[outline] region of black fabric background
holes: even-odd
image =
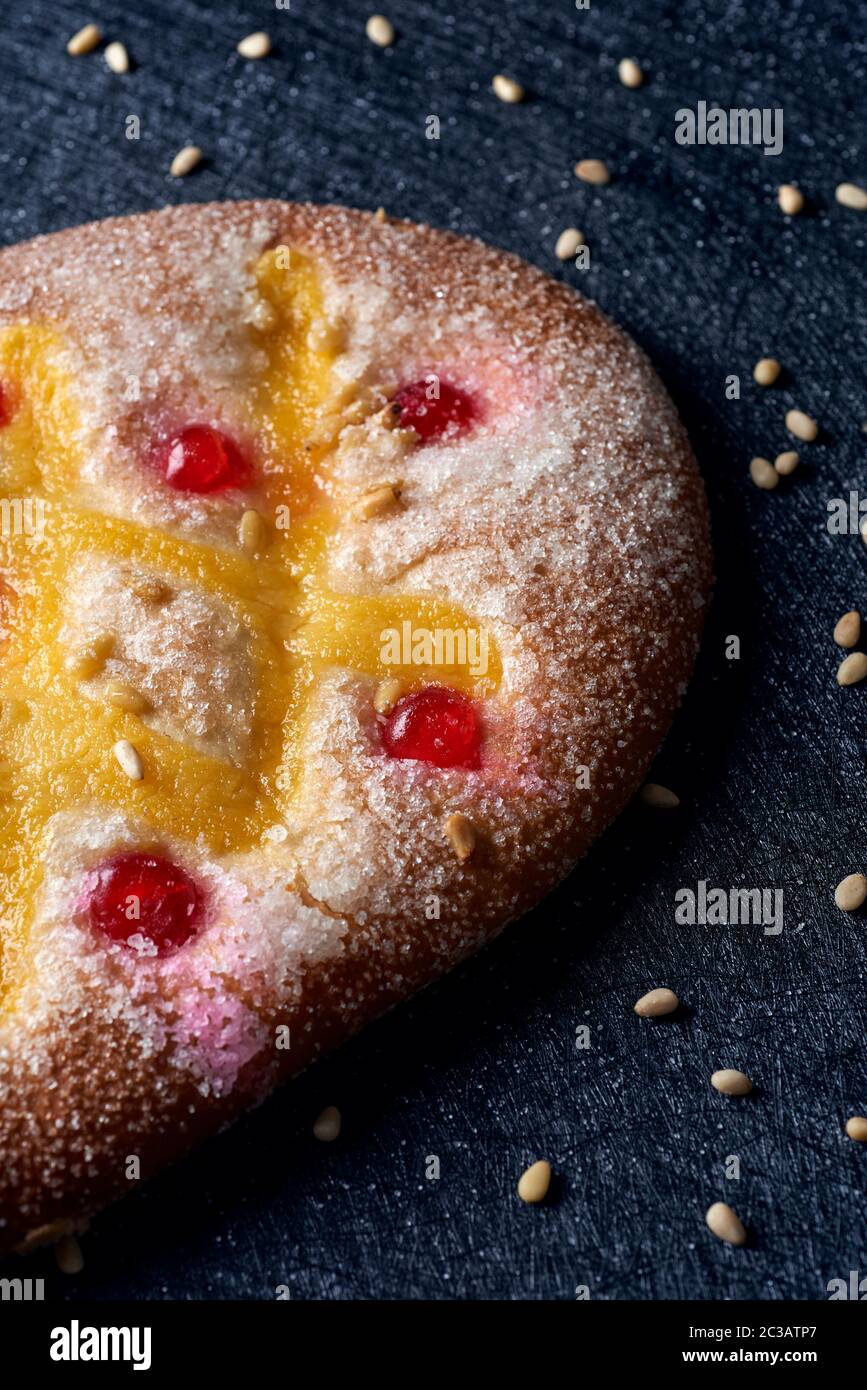
[[[10,242],[87,220],[179,202],[264,195],[375,207],[479,236],[519,253],[595,297],[652,355],[690,429],[713,507],[719,588],[699,670],[656,771],[683,796],[675,815],[627,812],[562,889],[479,958],[327,1060],[231,1131],[97,1221],[86,1239],[83,1275],[64,1280],[46,1253],[30,1259],[26,1273],[48,1275],[50,1297],[271,1298],[285,1284],[295,1298],[570,1299],[583,1283],[595,1299],[825,1299],[827,1280],[867,1272],[867,1151],[841,1133],[847,1115],[867,1111],[865,992],[867,918],[837,912],[831,890],[843,873],[865,869],[865,688],[837,689],[831,628],[842,611],[867,604],[867,551],[858,536],[828,535],[827,500],[861,486],[865,444],[865,216],[835,205],[837,181],[864,182],[865,10],[854,0],[605,3],[579,13],[571,0],[388,5],[400,39],[385,53],[363,37],[371,3],[292,0],[289,13],[264,4],[6,0],[0,27],[0,241]],[[702,100],[728,106],[784,107],[785,152],[775,159],[754,148],[680,148],[673,139],[675,110]],[[785,931],[675,926],[673,893],[704,878],[714,885],[784,889]],[[749,458],[791,446],[781,421],[790,404],[814,413],[824,429],[796,477],[770,495],[749,483]],[[121,79],[97,56],[68,60],[64,41],[89,18],[126,42],[136,67]],[[753,1232],[749,1247],[732,1251],[706,1233],[702,1212],[715,1199],[729,1199]],[[544,1154],[559,1174],[551,1202],[528,1210],[513,1195],[523,1165]],[[653,984],[672,984],[687,1005],[680,1017],[653,1025],[632,1016],[633,999]],[[717,1065],[743,1066],[759,1083],[754,1098],[736,1103],[712,1092],[707,1077]],[[584,274],[553,260],[556,233],[574,223],[586,231],[593,267]],[[171,155],[188,140],[204,147],[209,163],[184,182],[166,176]],[[775,207],[775,186],[796,179],[810,196],[810,214],[788,222]],[[276,38],[273,57],[247,64],[233,52],[238,38],[262,26]],[[502,106],[488,90],[493,72],[516,74],[532,94],[523,107]],[[341,1141],[324,1147],[310,1137],[312,1118],[331,1102],[345,1115]],[[606,158],[617,180],[598,191],[570,173],[581,156]],[[762,393],[750,380],[753,362],[769,352],[786,365],[779,387]],[[629,92],[616,81],[616,60],[631,53],[646,67],[647,86]],[[741,637],[742,660],[725,660],[726,635]],[[724,399],[727,374],[740,374],[741,400]],[[441,141],[423,138],[427,115],[440,115]],[[141,140],[123,138],[127,115],[141,117]],[[426,1156],[440,1156],[441,1180],[425,1180]],[[575,1028],[590,1026],[592,1049],[576,1051]],[[725,1181],[722,1164],[739,1155],[741,1180]]]

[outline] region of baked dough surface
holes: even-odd
[[[705,497],[685,433],[663,388],[640,350],[579,294],[505,253],[425,227],[385,222],[351,210],[265,202],[182,207],[75,228],[0,253],[0,383],[21,401],[0,437],[4,495],[43,502],[43,535],[3,534],[0,597],[3,904],[0,920],[0,1248],[25,1247],[61,1234],[128,1189],[127,1156],[138,1155],[144,1179],[372,1018],[468,955],[552,888],[633,795],[666,731],[692,669],[711,578]],[[380,632],[402,624],[471,626],[488,640],[485,670],[399,669],[405,689],[439,680],[470,692],[480,709],[485,739],[479,768],[442,768],[385,755],[374,695],[383,677]],[[125,850],[154,851],[183,867],[201,887],[205,922],[190,942],[160,958],[99,935],[88,918],[88,892],[98,865]],[[171,489],[152,464],[154,441],[188,420],[212,424],[241,441],[255,464],[247,487],[200,497]],[[395,388],[433,374],[473,394],[481,416],[471,431],[427,445],[381,418]],[[267,552],[252,556],[238,544],[240,516],[252,508],[267,522]],[[473,822],[476,848],[462,861],[442,828],[454,812]],[[144,757],[143,781],[125,779],[110,749],[128,737]],[[137,715],[106,703],[111,681],[143,691],[148,708]],[[75,657],[106,632],[113,644],[92,674],[69,673]],[[400,484],[400,502],[365,517],[359,501],[383,485]]]

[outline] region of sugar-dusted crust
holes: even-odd
[[[324,280],[327,308],[348,323],[347,350],[335,369],[349,381],[399,382],[440,367],[488,401],[485,424],[471,436],[409,452],[401,463],[405,507],[362,524],[343,502],[382,480],[382,460],[356,436],[337,452],[327,484],[339,519],[329,552],[329,586],[343,593],[445,595],[491,624],[503,662],[503,683],[486,707],[486,756],[479,771],[438,769],[383,757],[368,677],[334,666],[320,680],[305,738],[304,774],[287,823],[248,854],[213,856],[201,845],[158,841],[206,887],[208,928],[173,957],[151,961],[95,938],[82,912],[82,884],[99,858],[148,839],[143,825],[103,805],[70,806],[53,819],[46,838],[43,885],[28,945],[29,981],[0,1025],[0,1246],[22,1246],[72,1227],[128,1188],[126,1156],[138,1155],[145,1178],[371,1018],[467,956],[554,886],[632,796],[665,732],[692,668],[710,583],[710,549],[703,489],[678,415],[642,353],[587,300],[509,255],[429,228],[377,221],[361,212],[264,202],[179,208],[77,228],[0,253],[0,324],[45,319],[61,324],[74,345],[71,367],[84,402],[77,498],[93,508],[216,546],[231,545],[238,517],[219,497],[189,500],[143,472],[136,458],[146,442],[140,395],[231,419],[263,364],[250,329],[260,311],[249,267],[266,246],[285,243],[312,254]],[[193,625],[167,626],[153,688],[173,691],[167,732],[181,738],[189,723],[181,699],[212,703],[209,645],[195,635],[208,614],[193,592],[177,601]],[[233,656],[198,742],[234,766],[245,761],[255,662],[231,612],[224,623]],[[442,833],[443,818],[455,810],[470,816],[480,833],[476,852],[461,864]],[[173,649],[193,678],[182,692],[171,685]],[[81,604],[100,605],[98,589],[83,575]],[[273,1045],[278,1024],[292,1030],[289,1051]],[[136,615],[124,619],[134,657]],[[123,603],[109,581],[106,602]]]

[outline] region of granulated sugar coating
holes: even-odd
[[[4,851],[20,871],[4,917],[0,1085],[8,1098],[0,1123],[0,1241],[10,1247],[73,1229],[127,1186],[124,1156],[137,1153],[146,1176],[263,1096],[272,1085],[480,946],[560,879],[641,784],[691,672],[711,577],[704,493],[677,414],[642,353],[583,298],[506,254],[432,230],[341,209],[253,203],[177,208],[46,237],[0,254],[0,381],[22,403],[0,435],[0,459],[18,491],[46,502],[46,545],[4,540],[4,578],[15,596],[0,700],[13,711],[0,732],[15,791],[3,807]],[[96,933],[87,910],[100,867],[121,853],[153,853],[194,882],[202,917],[189,941],[159,953],[146,932]],[[403,689],[453,683],[474,701],[483,738],[478,766],[443,766],[386,754],[375,692],[393,676]],[[213,494],[170,488],[154,463],[162,441],[191,424],[219,429],[251,462],[249,485]],[[472,427],[423,442],[383,411],[403,385],[442,380],[475,402]],[[379,630],[439,631],[436,621],[485,636],[485,663],[382,664]],[[142,755],[143,779],[125,777],[111,750],[124,738]],[[239,544],[239,521],[252,509],[264,520],[256,555]],[[442,825],[472,823],[473,853],[457,855]],[[139,693],[138,712],[113,707],[105,692],[116,681]],[[394,506],[358,510],[358,498],[389,486]]]

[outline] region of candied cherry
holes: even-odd
[[[245,485],[250,474],[247,464],[236,444],[222,432],[210,426],[199,424],[188,426],[172,436],[162,444],[160,462],[166,482],[176,490],[198,493],[211,493]]]
[[[139,936],[152,943],[158,956],[163,956],[180,947],[196,933],[201,913],[200,893],[190,877],[176,865],[161,857],[130,851],[107,861],[96,870],[96,885],[90,897],[89,912],[91,923],[114,941],[129,942],[130,938]]]
[[[439,767],[459,767],[474,768],[479,765],[481,733],[477,712],[471,700],[459,691],[436,685],[432,685],[399,698],[382,726],[382,742],[389,757],[420,761]]]
[[[430,377],[401,386],[394,398],[401,409],[400,424],[406,428],[412,427],[423,440],[428,440],[451,437],[467,430],[475,421],[478,413],[475,401],[469,394],[443,380],[438,383],[438,397],[430,398],[429,391]]]
[[[0,381],[0,427],[4,427],[10,423],[15,412],[15,404],[14,393],[8,385]]]

